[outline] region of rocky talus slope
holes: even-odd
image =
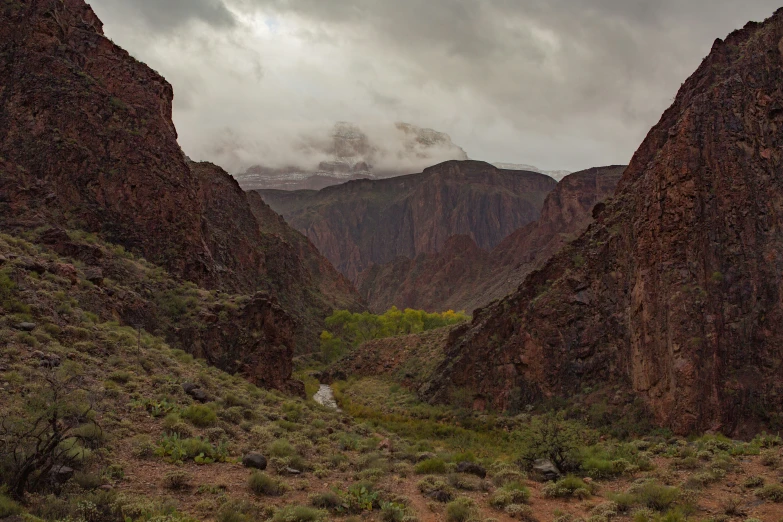
[[[538,173],[503,171],[483,162],[467,161],[451,161],[426,169],[423,173],[381,180],[359,180],[317,191],[259,191],[263,199],[277,212],[281,213],[292,226],[306,235],[337,269],[355,282],[361,272],[373,264],[388,263],[400,256],[412,258],[422,253],[435,253],[442,249],[448,239],[456,235],[468,235],[480,248],[491,249],[515,230],[538,219],[546,196],[555,188],[556,182],[552,178]]]
[[[674,102],[646,138],[624,174],[614,198],[596,212],[596,224],[527,279],[515,294],[477,313],[472,325],[451,336],[447,360],[425,394],[433,400],[447,400],[454,389],[469,390],[491,408],[508,408],[513,403],[535,403],[554,396],[568,396],[588,387],[621,386],[644,400],[658,422],[681,433],[710,429],[731,433],[749,432],[760,425],[780,425],[783,402],[783,221],[783,147],[783,9],[763,23],[752,23],[715,43],[709,56],[683,85]]]
[[[36,229],[52,231],[40,239],[67,253],[71,248],[66,231],[88,231],[161,267],[178,282],[187,281],[212,292],[247,296],[250,309],[236,315],[234,327],[247,337],[226,343],[232,333],[198,334],[186,348],[204,354],[226,369],[236,370],[235,361],[265,349],[282,354],[257,359],[270,367],[277,365],[284,374],[274,384],[282,387],[290,377],[290,354],[298,343],[300,349],[312,348],[321,320],[335,308],[362,308],[358,294],[300,234],[281,223],[280,218],[242,191],[234,179],[214,165],[190,163],[181,151],[171,116],[173,88],[159,75],[104,37],[100,20],[83,0],[43,0],[34,2],[5,2],[0,21],[0,227],[7,232],[20,235]],[[80,247],[72,254],[98,269],[105,269],[103,258]],[[116,318],[130,324],[137,319],[131,312]],[[148,293],[139,293],[138,300],[145,301]]]
[[[505,297],[516,289],[530,272],[545,262],[567,242],[579,236],[592,221],[593,207],[612,195],[625,167],[614,166],[591,169],[566,176],[547,197],[538,220],[519,229],[507,237],[491,251],[482,250],[469,236],[454,236],[447,241],[441,251],[434,253],[422,253],[413,258],[399,257],[390,263],[374,265],[360,274],[357,285],[361,294],[374,311],[384,311],[392,306],[437,311],[452,309],[470,312],[495,300]]]

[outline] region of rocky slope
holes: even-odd
[[[552,396],[570,396],[590,387],[620,386],[646,402],[656,421],[681,433],[709,429],[746,434],[759,425],[780,426],[783,391],[780,376],[783,371],[783,278],[783,173],[781,166],[783,107],[783,9],[763,24],[751,23],[714,44],[711,53],[681,89],[672,105],[645,139],[622,178],[614,199],[598,210],[596,223],[580,238],[531,275],[514,295],[477,313],[472,325],[451,337],[447,360],[425,393],[431,399],[446,400],[452,390],[471,390],[480,403],[500,409],[537,402]]]
[[[340,122],[335,125],[327,139],[320,136],[312,136],[299,146],[295,154],[298,165],[287,165],[280,167],[256,165],[235,176],[245,190],[269,189],[274,190],[315,190],[357,179],[379,179],[407,174],[446,160],[468,160],[465,151],[453,143],[447,134],[401,122],[389,128],[375,129],[371,132],[349,122]]]
[[[412,259],[400,257],[390,263],[372,266],[360,274],[358,281],[359,290],[373,311],[383,311],[393,306],[438,311],[452,309],[470,312],[492,301],[506,296],[518,287],[529,273],[556,253],[567,241],[578,237],[592,221],[593,206],[612,195],[625,167],[616,166],[591,169],[570,175],[563,179],[545,200],[539,220],[517,230],[489,252],[478,247],[469,236],[455,236],[449,239],[439,253],[422,253]]]
[[[101,23],[83,0],[46,0],[30,3],[6,2],[0,26],[0,227],[12,233],[26,233],[33,229],[81,229],[97,235],[162,267],[176,279],[186,280],[211,291],[249,295],[255,309],[239,315],[235,327],[249,337],[228,344],[223,334],[205,338],[186,348],[211,353],[210,360],[223,361],[226,368],[251,353],[270,349],[269,356],[257,360],[283,370],[279,386],[290,377],[290,351],[314,338],[318,321],[336,307],[360,306],[357,294],[295,230],[283,231],[278,217],[253,209],[248,197],[228,174],[209,164],[191,164],[180,151],[171,118],[172,88],[164,79],[104,37]],[[283,307],[286,321],[263,312],[265,302]],[[53,242],[66,244],[62,233],[53,233]],[[118,315],[121,320],[131,322],[133,315]]]
[[[320,251],[349,279],[355,280],[362,271],[373,264],[390,262],[400,256],[412,258],[422,253],[432,253],[441,250],[449,238],[455,235],[468,235],[483,249],[493,248],[507,235],[538,218],[546,196],[557,184],[552,178],[538,173],[503,171],[483,162],[465,161],[451,161],[426,169],[424,173],[381,180],[363,180],[351,182],[319,191],[259,191],[262,197],[274,210],[282,214],[291,225],[309,237]]]

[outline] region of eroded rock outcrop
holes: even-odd
[[[491,249],[515,230],[538,219],[545,198],[557,185],[551,177],[537,173],[500,170],[486,163],[473,161],[451,161],[426,169],[424,173],[381,180],[358,180],[318,191],[259,191],[264,200],[276,211],[282,214],[291,225],[305,234],[338,270],[354,281],[362,271],[372,264],[389,263],[400,256],[413,258],[422,253],[435,253],[442,249],[448,239],[456,235],[467,235],[482,249]]]
[[[79,259],[95,271],[95,285],[104,277],[122,277],[101,249],[71,241],[63,229],[79,229],[96,234],[165,268],[174,277],[220,293],[251,296],[232,318],[231,331],[211,331],[212,325],[183,345],[229,371],[240,371],[259,383],[288,390],[292,355],[295,345],[307,349],[318,333],[318,322],[335,308],[361,308],[359,295],[316,251],[291,244],[300,241],[298,233],[284,227],[277,215],[258,213],[234,179],[214,165],[190,163],[180,149],[171,116],[173,90],[166,80],[104,37],[101,23],[84,0],[40,0],[32,2],[5,2],[0,11],[0,227],[11,233],[28,233],[33,229],[52,227],[40,240],[61,255]],[[156,304],[149,298],[164,289],[149,288],[113,301],[117,320],[149,326]],[[176,332],[168,331],[167,338],[176,339]]]
[[[779,425],[783,398],[783,172],[783,10],[762,24],[753,23],[717,42],[695,74],[683,85],[675,101],[644,141],[624,174],[614,198],[596,212],[597,222],[583,235],[528,278],[515,294],[477,313],[472,325],[455,334],[449,342],[447,361],[424,394],[435,400],[447,400],[451,389],[469,389],[496,408],[578,393],[586,386],[618,385],[644,399],[657,421],[681,433],[709,429],[741,434],[763,425]]]
[[[434,253],[421,253],[413,259],[400,257],[390,263],[372,266],[359,275],[357,284],[361,293],[372,310],[382,311],[392,307],[422,309],[431,311],[462,310],[469,312],[507,295],[517,288],[528,274],[556,253],[567,241],[578,237],[592,221],[593,207],[612,195],[625,167],[614,166],[591,169],[572,174],[563,179],[546,198],[539,220],[527,225],[514,232],[489,252],[480,248],[469,236],[454,236],[447,241],[441,251]]]

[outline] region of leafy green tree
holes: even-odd
[[[548,414],[533,417],[529,424],[515,433],[519,449],[519,459],[530,468],[537,459],[548,459],[562,471],[574,471],[580,468],[582,448],[595,443],[595,433],[578,422],[564,419],[562,415]]]

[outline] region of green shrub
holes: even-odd
[[[431,477],[426,477],[418,483],[418,489],[424,495],[442,502],[447,502],[453,500],[454,496],[454,491],[448,484],[438,477],[430,476]]]
[[[270,456],[275,457],[282,458],[291,457],[296,455],[296,451],[289,441],[284,439],[277,439],[270,444],[267,450]]]
[[[403,504],[392,502],[381,503],[381,518],[382,522],[403,522],[407,520],[406,508]]]
[[[333,492],[326,492],[324,493],[318,493],[310,497],[310,504],[314,507],[321,509],[334,510],[341,506],[341,500],[340,496]]]
[[[347,491],[341,495],[342,504],[341,508],[350,513],[359,513],[367,511],[371,511],[380,507],[379,493],[373,490],[370,485],[363,483],[358,483],[350,486]]]
[[[20,505],[15,502],[4,494],[0,494],[0,519],[13,516],[22,514],[23,511]]]
[[[73,477],[73,481],[83,489],[87,491],[94,491],[104,484],[102,476],[96,473],[80,472],[76,472]]]
[[[148,435],[137,435],[132,441],[132,446],[131,450],[134,457],[141,459],[152,457],[155,453],[156,448],[151,439]]]
[[[490,498],[489,504],[496,508],[501,509],[511,504],[522,504],[527,503],[530,497],[530,493],[529,489],[520,483],[508,483],[496,491]]]
[[[417,464],[414,469],[416,474],[442,474],[446,472],[446,464],[442,459],[434,458],[425,460]]]
[[[566,420],[561,417],[549,414],[533,417],[529,424],[518,431],[516,439],[520,448],[519,459],[530,467],[537,459],[546,459],[552,461],[561,471],[576,471],[580,466],[582,458],[581,454],[582,448],[589,446],[595,437],[593,432],[578,422]]]
[[[764,477],[756,476],[750,476],[745,479],[743,483],[744,487],[751,489],[754,488],[758,488],[764,485],[765,481]]]
[[[117,371],[110,374],[109,377],[110,380],[119,384],[127,384],[131,378],[131,374],[127,371]]]
[[[278,496],[283,494],[286,490],[286,486],[280,481],[275,479],[260,471],[253,472],[248,481],[248,486],[253,493],[259,496]]]
[[[475,503],[470,499],[463,497],[448,503],[446,507],[446,522],[467,522],[473,519],[475,511]]]
[[[680,496],[680,492],[677,488],[661,485],[653,482],[649,482],[642,485],[636,490],[635,494],[637,498],[637,503],[645,507],[662,512],[667,510],[677,501]]]
[[[575,476],[570,475],[556,482],[548,484],[543,488],[543,493],[546,498],[564,498],[573,497],[583,499],[587,498],[593,493],[593,487],[585,482],[581,479]]]
[[[288,506],[278,511],[271,520],[274,522],[319,522],[325,520],[327,515],[325,512],[304,506]]]
[[[761,452],[760,462],[764,465],[774,469],[780,465],[780,458],[777,451],[769,449]]]
[[[768,484],[757,491],[756,494],[759,498],[777,503],[783,503],[783,484]]]
[[[214,426],[217,421],[217,416],[214,410],[205,405],[193,404],[184,409],[182,413],[182,417],[188,420],[195,426],[203,428]]]
[[[164,485],[169,489],[178,491],[188,489],[191,485],[192,478],[191,475],[183,470],[171,470],[164,475]]]

